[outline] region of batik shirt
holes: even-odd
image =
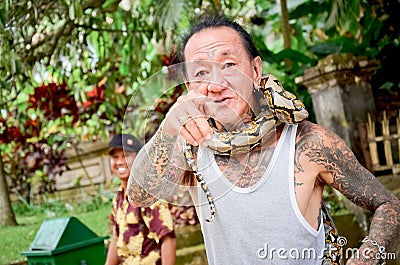
[[[134,207],[130,205],[127,199],[123,197],[124,192],[122,186],[113,199],[113,206],[112,219],[115,230],[118,237],[117,246],[117,251],[119,259],[119,264],[130,265],[134,264],[146,265],[161,264],[161,241],[164,236],[169,235],[175,237],[173,222],[167,203],[157,202],[149,207]]]

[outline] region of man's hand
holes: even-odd
[[[170,137],[174,137],[180,134],[190,145],[198,146],[201,141],[212,135],[212,130],[207,121],[209,117],[206,117],[204,113],[204,104],[206,101],[206,96],[195,90],[191,90],[185,95],[179,97],[177,101],[172,107],[161,125],[163,133]]]

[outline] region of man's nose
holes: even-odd
[[[122,157],[118,157],[115,161],[115,163],[119,165],[127,163],[126,162],[126,160],[124,156],[120,156]]]
[[[207,90],[208,88],[208,92],[214,93],[218,93],[227,88],[227,83],[222,73],[218,70],[214,70],[212,73],[211,78],[208,83]]]

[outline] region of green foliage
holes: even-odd
[[[328,210],[331,215],[341,215],[348,214],[350,213],[348,209],[346,207],[346,202],[344,201],[348,200],[341,194],[335,193],[332,187],[328,186],[324,188],[323,194],[323,198]]]
[[[170,12],[183,12],[186,7],[183,1],[179,5],[180,9],[175,11],[175,1],[162,1],[171,8],[164,9],[156,8],[158,3],[150,1],[132,1],[129,8],[122,6],[119,1],[88,1],[83,3],[78,1],[26,1],[19,2],[7,1],[0,11],[1,15],[0,48],[0,142],[3,152],[7,175],[11,177],[10,188],[28,202],[31,196],[31,184],[35,179],[43,183],[41,193],[54,191],[54,176],[62,173],[62,168],[65,164],[64,150],[67,144],[107,137],[112,133],[121,132],[123,128],[123,117],[130,97],[135,97],[133,108],[138,108],[143,102],[137,84],[145,80],[157,65],[157,50],[153,43],[163,43],[167,31],[175,28],[181,17]],[[50,171],[48,167],[57,168],[56,172]],[[54,143],[53,138],[62,139]],[[157,19],[162,11],[162,16]]]
[[[68,214],[72,214],[95,211],[104,207],[109,207],[111,210],[111,203],[114,193],[110,192],[101,192],[95,196],[89,198],[85,200],[78,202],[62,202],[58,200],[46,198],[46,196],[43,197],[44,201],[42,203],[35,205],[30,204],[23,200],[18,201],[13,204],[14,213],[21,217],[40,216],[45,216],[49,217],[63,215]]]
[[[55,200],[53,200],[46,202],[42,203],[39,205],[32,205],[25,203],[19,202],[21,203],[15,203],[13,209],[14,207],[14,213],[21,216],[26,216],[24,217],[39,215],[39,216],[48,214],[47,215],[51,216],[54,214],[64,214],[68,213],[68,206],[65,204]]]
[[[54,175],[62,173],[65,158],[63,153],[67,144],[106,138],[111,134],[123,131],[131,132],[143,139],[148,139],[159,125],[170,106],[184,91],[180,86],[163,92],[156,83],[150,86],[144,84],[164,66],[172,64],[181,35],[188,28],[191,17],[207,12],[222,12],[234,17],[250,31],[264,61],[264,70],[277,76],[286,88],[297,94],[311,111],[311,100],[305,88],[297,85],[293,80],[326,55],[337,53],[351,53],[368,56],[372,59],[379,59],[382,63],[373,80],[373,88],[399,89],[400,81],[397,71],[400,67],[400,43],[398,22],[399,2],[395,0],[380,2],[372,1],[314,0],[288,1],[292,45],[292,49],[283,49],[281,11],[278,3],[272,0],[188,1],[175,0],[145,1],[134,0],[128,1],[105,0],[73,1],[27,1],[5,0],[0,8],[0,145],[12,189],[28,202],[31,195],[31,182],[42,182],[40,193],[52,191]]]
[[[315,65],[319,59],[331,54],[348,53],[367,56],[371,59],[381,60],[381,66],[373,77],[372,85],[373,89],[385,88],[400,89],[400,78],[395,69],[399,69],[400,55],[398,17],[400,9],[399,1],[391,0],[383,2],[365,1],[360,0],[348,2],[341,0],[320,1],[314,0],[295,1],[288,1],[292,41],[292,50],[283,50],[282,30],[280,19],[280,11],[272,1],[258,1],[255,16],[250,20],[254,23],[252,30],[257,46],[265,63],[264,68],[267,72],[275,74],[282,82],[286,89],[293,91],[304,101],[308,109],[312,111],[311,100],[306,90],[294,83],[295,77],[304,75],[304,70]]]

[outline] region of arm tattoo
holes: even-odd
[[[316,125],[306,122],[301,127],[301,132],[298,138],[296,156],[297,161],[301,155],[308,157],[309,163],[313,163],[322,167],[325,171],[320,174],[327,173],[332,176],[332,180],[329,184],[359,206],[367,209],[375,213],[370,228],[370,237],[377,241],[388,248],[400,237],[400,201],[384,187],[378,179],[359,163],[350,149],[337,135]],[[302,171],[302,166],[298,165],[295,170]]]
[[[178,186],[180,178],[186,168],[186,164],[177,145],[177,138],[167,137],[160,129],[138,154],[132,166],[131,173],[128,184],[128,196],[132,205],[139,206],[149,205],[157,199],[164,199],[172,195]]]
[[[300,186],[301,186],[305,183],[303,182],[297,182],[295,177],[294,181],[294,185],[295,187]]]

